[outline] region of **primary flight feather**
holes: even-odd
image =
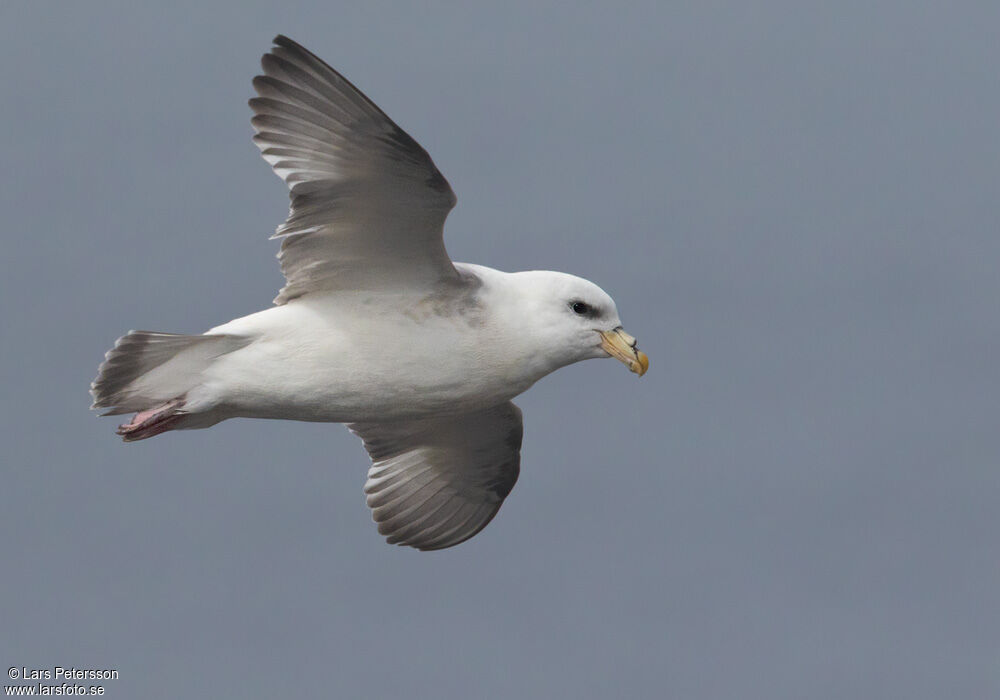
[[[114,343],[91,386],[94,408],[107,409],[103,415],[136,413],[117,430],[125,441],[141,440],[170,430],[204,428],[234,416],[346,423],[363,441],[372,461],[365,492],[379,530],[391,542],[426,550],[450,547],[475,535],[492,519],[519,476],[522,413],[510,400],[555,369],[584,359],[613,356],[641,376],[649,361],[622,327],[614,301],[591,281],[548,270],[510,273],[450,260],[443,244],[443,223],[457,199],[426,151],[345,78],[296,42],[278,35],[253,84],[258,96],[250,100],[255,145],[290,190],[290,215],[273,236],[281,240],[279,259],[286,282],[271,308],[229,322],[196,336],[133,330]]]

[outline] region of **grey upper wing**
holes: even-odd
[[[265,158],[290,189],[291,205],[289,215],[273,237],[283,239],[279,259],[287,282],[275,302],[279,304],[313,290],[430,283],[457,276],[443,245],[443,224],[457,198],[425,150],[339,73],[294,41],[278,35],[270,52],[262,57],[263,74],[252,81],[259,96],[248,102],[253,110],[254,141]]]
[[[512,403],[508,402],[485,410],[453,416],[397,422],[349,424],[349,428],[362,438],[372,461],[365,487],[366,499],[381,532],[390,544],[407,545],[424,551],[454,546],[473,536],[489,523],[516,482],[519,473],[520,451],[523,431],[521,411]]]

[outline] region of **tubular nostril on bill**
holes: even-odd
[[[634,349],[637,345],[637,339],[624,331],[620,326],[616,331],[618,335],[622,338],[628,346]]]

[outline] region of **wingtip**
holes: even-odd
[[[261,65],[266,71],[266,65],[265,63],[269,57],[273,57],[273,52],[276,47],[283,47],[288,48],[297,47],[298,44],[283,34],[276,34],[271,41],[272,45],[267,52],[263,53],[261,57]]]
[[[279,34],[274,37],[273,42],[274,46],[271,50],[271,55],[275,55],[274,47],[280,47],[294,53],[299,53],[316,61],[332,70],[326,63],[303,45],[283,34]]]

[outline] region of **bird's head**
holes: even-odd
[[[641,376],[647,371],[649,364],[648,356],[638,349],[636,339],[624,331],[615,302],[604,290],[586,279],[563,273],[548,271],[530,271],[509,275],[521,298],[518,311],[521,315],[520,323],[529,328],[537,346],[535,350],[539,355],[553,365],[552,369],[585,359],[614,357],[627,366],[629,370]]]

